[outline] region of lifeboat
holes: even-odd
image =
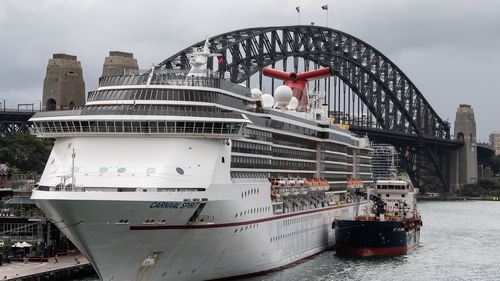
[[[309,189],[312,191],[326,191],[329,189],[329,185],[327,180],[323,179],[310,179],[306,182],[308,182]]]

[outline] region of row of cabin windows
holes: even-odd
[[[300,217],[289,219],[284,220],[283,222],[283,226],[293,225],[293,224],[316,220],[322,218],[322,214],[315,214],[313,215],[309,215],[304,217]]]
[[[234,168],[252,168],[267,169],[271,168],[271,159],[253,157],[233,156],[231,158],[231,167]]]
[[[405,189],[409,186],[405,185],[377,185],[377,189],[397,189],[402,190],[400,189]]]
[[[358,156],[357,161],[360,164],[368,164],[368,165],[372,163],[374,161],[370,160],[372,159],[360,158]]]
[[[244,216],[248,214],[248,215],[252,214],[256,214],[261,213],[268,212],[272,209],[271,208],[267,206],[268,207],[262,207],[249,209],[235,214],[235,218]]]
[[[231,171],[231,173],[230,173],[232,178],[270,178],[270,173],[266,172],[241,172]]]
[[[273,169],[282,169],[303,170],[315,170],[316,168],[316,163],[305,162],[295,161],[279,160],[273,159],[272,161],[272,165]]]
[[[216,103],[240,108],[247,102],[234,97],[211,91],[205,91],[181,89],[124,89],[122,90],[103,90],[91,92],[88,97],[88,101],[119,100],[149,100],[180,101],[201,102]]]
[[[358,172],[370,172],[372,171],[371,167],[362,166],[358,166],[357,169]]]
[[[324,153],[324,159],[325,161],[342,162],[346,162],[347,158],[345,155],[332,154],[328,153]],[[350,161],[350,158],[349,159]]]
[[[79,133],[83,132],[106,133],[162,133],[185,134],[239,134],[243,124],[241,123],[203,122],[194,122],[174,121],[170,122],[162,121],[43,121],[39,122],[35,122],[36,133]]]
[[[252,225],[247,225],[244,227],[238,228],[240,229],[236,228],[234,231],[234,233],[241,232],[251,229],[259,227],[259,224],[250,224]]]
[[[311,149],[316,149],[316,143],[315,141],[301,138],[294,137],[286,135],[278,134],[274,134],[273,136],[273,140],[272,140],[274,144],[284,145],[286,146],[302,148]]]
[[[296,170],[316,170],[316,163],[296,161],[279,160],[273,159],[252,157],[238,156],[231,156],[231,168],[248,168],[271,169],[282,169],[289,170],[287,169]]]
[[[271,155],[271,149],[272,149],[270,145],[255,143],[235,140],[232,144],[232,152],[246,153],[250,154]]]
[[[296,236],[296,235],[300,235],[305,233],[315,231],[323,228],[326,226],[323,224],[318,224],[316,225],[311,226],[313,227],[308,227],[304,229],[299,230],[284,234],[269,238],[271,242],[276,242],[280,240]]]
[[[344,172],[352,172],[353,170],[352,166],[343,165],[337,164],[328,164],[328,163],[324,165],[325,172],[326,171]]]
[[[317,137],[318,135],[318,131],[313,129],[307,128],[301,126],[295,125],[285,122],[274,120],[272,120],[270,126],[272,128],[289,132],[297,133],[297,134],[309,136],[313,136]]]
[[[241,193],[241,198],[243,198],[251,195],[258,194],[260,190],[256,188],[255,189],[251,189]]]
[[[334,143],[326,143],[326,150],[338,152],[347,153],[347,147],[346,145],[342,145]]]
[[[104,76],[99,79],[99,86],[101,87],[105,86],[120,85],[145,85],[148,79],[148,75],[128,75],[124,76]]]
[[[214,106],[195,106],[173,105],[161,105],[157,104],[145,105],[127,104],[129,105],[120,104],[122,105],[94,105],[86,106],[82,111],[82,115],[99,115],[108,114],[131,115],[165,115],[186,116],[207,117],[230,118],[242,119],[242,115],[240,113],[228,111],[223,112],[218,108]]]
[[[250,128],[246,128],[244,135],[250,137],[248,138],[262,141],[272,142],[273,140],[273,136],[271,132],[261,130]]]
[[[292,158],[301,159],[316,160],[316,152],[305,151],[301,150],[291,149],[279,147],[273,147],[272,155],[276,157]]]

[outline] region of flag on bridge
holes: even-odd
[[[298,6],[294,9],[296,9],[297,13],[300,13],[300,6]]]
[[[328,10],[328,4],[321,6],[321,9],[326,10]]]

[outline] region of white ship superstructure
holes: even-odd
[[[277,109],[263,107],[265,97],[207,72],[201,67],[204,73],[199,75],[192,72],[188,75],[155,68],[144,74],[101,77],[98,90],[89,93],[87,104],[76,110],[38,113],[32,118],[37,136],[57,139],[37,189],[31,197],[51,220],[91,261],[102,280],[155,280],[203,280],[239,276],[280,268],[320,252],[332,246],[335,240],[330,224],[336,218],[353,218],[356,204],[345,201],[345,187],[347,179],[356,178],[371,183],[370,148],[367,140],[329,123],[325,114],[318,114],[318,109],[299,112],[281,107]]]

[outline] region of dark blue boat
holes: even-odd
[[[357,195],[367,196],[372,202],[372,207],[367,213],[350,220],[335,220],[331,226],[335,229],[335,244],[337,255],[358,256],[391,256],[404,255],[409,253],[419,245],[420,231],[422,224],[421,219],[416,210],[416,201],[415,194],[419,191],[404,181],[378,181],[375,189],[371,189],[366,192],[356,191]]]

